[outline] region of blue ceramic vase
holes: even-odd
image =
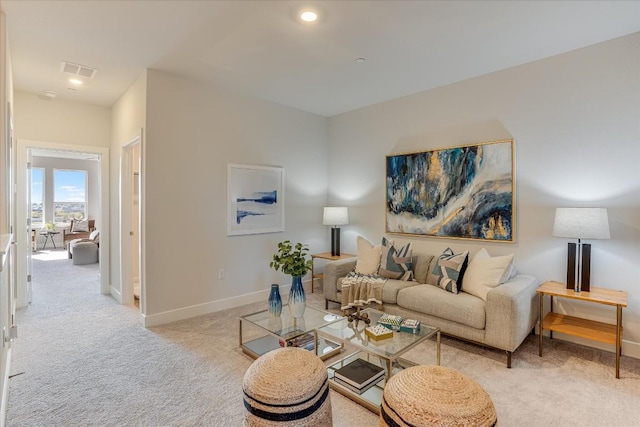
[[[292,317],[296,318],[298,317],[302,317],[306,308],[306,299],[304,290],[302,284],[302,276],[292,276],[292,283],[289,295],[289,309]]]
[[[272,284],[271,289],[268,300],[268,311],[271,317],[278,317],[281,315],[282,307],[282,302],[279,290],[279,284]]]

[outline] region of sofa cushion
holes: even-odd
[[[383,237],[382,239],[380,267],[378,273],[381,276],[387,278],[408,281],[413,279],[412,251],[411,246],[411,242],[400,248],[394,247],[394,242]]]
[[[397,298],[399,291],[407,287],[419,285],[416,281],[408,281],[400,280],[388,279],[385,283],[382,289],[382,298],[383,304],[397,304]]]
[[[399,291],[397,297],[397,304],[401,307],[425,314],[455,322],[478,329],[485,329],[486,317],[485,311],[486,303],[481,299],[466,293],[454,294],[437,287],[430,285],[417,285],[404,288]],[[383,300],[384,298],[384,287],[383,289]]]
[[[436,265],[433,271],[434,275],[439,276],[437,280],[437,285],[451,293],[457,294],[461,289],[462,280],[468,263],[468,250],[458,254],[454,254],[453,250],[447,248],[439,257]]]
[[[412,260],[414,275],[414,280],[422,284],[426,284],[428,283],[427,279],[429,271],[429,267],[433,259],[433,255],[419,254],[414,255]]]
[[[485,248],[482,248],[472,259],[465,273],[463,281],[463,290],[486,301],[488,292],[492,289],[508,280],[513,268],[513,254],[503,256],[491,257]]]
[[[381,245],[373,245],[361,236],[357,236],[357,261],[355,269],[356,272],[362,274],[377,274],[380,265],[381,253]]]

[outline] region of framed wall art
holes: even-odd
[[[491,241],[513,242],[515,214],[514,205],[514,139],[406,154],[390,155],[386,156],[386,232],[391,233]]]
[[[228,164],[227,177],[227,236],[279,232],[284,231],[284,168],[278,167],[232,164]]]

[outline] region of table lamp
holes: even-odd
[[[340,256],[340,225],[345,225],[349,224],[348,207],[324,207],[323,221],[323,225],[328,225],[332,226],[331,231],[331,256]]]
[[[610,235],[607,208],[557,208],[555,212],[553,231],[553,236],[574,239],[578,239],[578,243],[568,243],[567,282],[567,289],[572,289],[578,292],[584,291],[589,293],[590,287],[590,263],[591,245],[582,243],[581,239],[609,239]]]

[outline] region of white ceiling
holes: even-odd
[[[145,68],[158,69],[318,114],[328,116],[522,64],[640,31],[640,1],[243,1],[23,1],[1,0],[1,9],[6,14],[14,77],[14,89],[38,93],[52,89],[60,97],[107,106],[113,105]],[[74,92],[68,90],[67,76],[59,71],[62,60],[99,69],[96,76]],[[320,22],[310,25],[295,20],[296,11],[303,5],[315,6],[321,13]],[[362,64],[354,61],[361,57],[367,59]]]

